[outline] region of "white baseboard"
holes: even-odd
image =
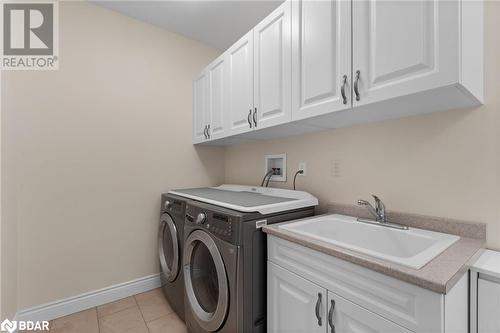
[[[98,290],[82,294],[57,301],[33,307],[20,311],[16,315],[16,320],[21,321],[35,321],[50,320],[88,309],[97,306],[118,300],[130,296],[151,290],[161,286],[160,274],[156,274],[115,285]]]

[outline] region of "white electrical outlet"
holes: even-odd
[[[300,161],[298,166],[298,170],[303,170],[303,173],[298,175],[299,176],[306,176],[307,172],[306,167],[306,162],[304,162]]]

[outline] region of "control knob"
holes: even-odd
[[[164,208],[167,210],[171,208],[171,202],[168,200],[166,200],[164,204]]]
[[[202,212],[197,215],[196,222],[194,223],[198,224],[202,224],[206,222],[206,214],[203,212]]]

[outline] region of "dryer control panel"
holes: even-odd
[[[186,200],[180,200],[183,198],[179,198],[171,195],[166,194],[162,194],[161,201],[161,214],[165,213],[169,213],[178,215],[181,214],[183,215],[185,210]]]

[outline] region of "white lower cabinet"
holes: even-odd
[[[477,324],[477,333],[496,333],[500,332],[500,281],[491,281],[480,278],[478,280],[478,309],[477,313],[478,319]]]
[[[325,332],[326,327],[327,309],[327,290],[268,261],[268,332],[309,332],[314,333]]]
[[[331,332],[368,333],[409,333],[410,331],[384,318],[361,307],[329,291],[328,293],[328,297],[330,309],[328,314],[331,321],[330,326]]]
[[[277,237],[268,236],[268,298],[267,302],[268,332],[279,332],[368,333],[407,333],[411,332],[426,333],[458,333],[467,332],[467,321],[468,277],[465,273],[452,289],[446,294],[437,293],[399,280]]]
[[[406,333],[410,331],[345,299],[340,296],[270,262],[268,266],[269,277],[268,286],[268,304],[269,332],[324,332],[375,333]]]
[[[485,250],[477,261],[472,265],[470,276],[470,311],[471,315],[470,322],[470,333],[500,333],[500,252],[491,250]]]

